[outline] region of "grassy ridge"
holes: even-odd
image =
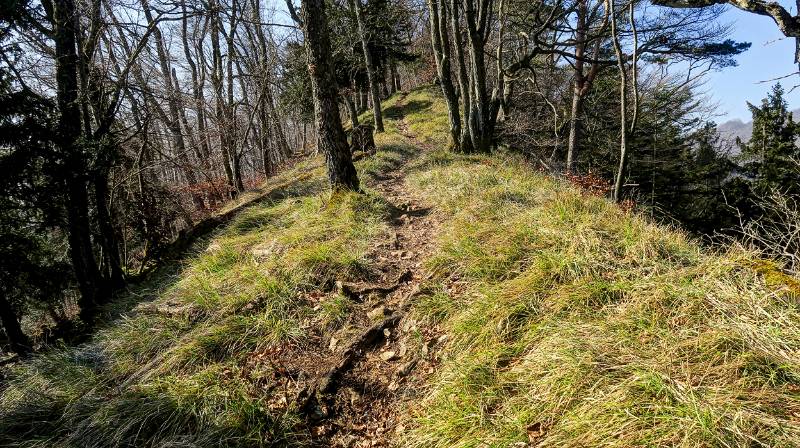
[[[743,446],[800,446],[800,292],[796,280],[781,274],[775,265],[739,249],[713,254],[679,231],[654,224],[635,214],[627,213],[604,199],[588,196],[563,183],[535,173],[524,161],[514,155],[468,156],[437,152],[425,156],[408,182],[435,203],[445,222],[438,252],[427,263],[435,275],[415,304],[415,316],[448,336],[440,370],[432,377],[424,402],[409,411],[409,427],[398,444],[413,447],[604,446]]]
[[[432,89],[420,89],[385,101],[387,133],[376,135],[379,155],[357,163],[368,194],[328,197],[320,161],[308,161],[280,178],[294,180],[278,197],[255,204],[205,242],[174,272],[132,289],[119,303],[142,302],[133,312],[99,332],[93,343],[77,348],[55,349],[14,370],[0,397],[0,446],[307,446],[310,440],[293,409],[274,406],[269,393],[271,370],[250,358],[275,343],[309,344],[310,329],[334,327],[348,312],[347,301],[334,299],[314,307],[305,297],[333,280],[359,276],[371,270],[369,247],[386,236],[389,204],[368,185],[412,155],[417,159],[406,169],[408,188],[431,203],[441,228],[434,252],[423,266],[432,275],[413,302],[410,318],[441,336],[440,367],[428,378],[420,400],[405,403],[404,430],[396,434],[397,447],[620,446],[800,446],[800,287],[774,265],[740,249],[713,254],[677,230],[666,228],[534,171],[516,155],[467,156],[438,151],[419,153],[400,133],[406,131],[428,146],[445,147],[446,111]]]

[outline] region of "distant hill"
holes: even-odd
[[[720,135],[724,138],[734,141],[737,137],[744,141],[749,140],[752,134],[752,121],[744,122],[739,119],[733,119],[720,124],[717,129]]]
[[[718,133],[724,138],[734,141],[738,137],[743,141],[748,141],[752,134],[752,121],[743,122],[741,119],[734,119],[722,123],[718,125]],[[799,108],[792,111],[795,118],[800,118],[800,108]]]

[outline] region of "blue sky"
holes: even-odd
[[[775,82],[763,83],[757,82],[776,78],[797,71],[798,67],[793,63],[794,55],[794,40],[784,38],[773,21],[769,18],[741,11],[730,6],[723,16],[721,21],[733,23],[733,40],[752,42],[751,48],[737,58],[739,66],[711,73],[705,87],[710,96],[720,104],[719,113],[726,115],[716,118],[717,123],[737,118],[748,121],[752,118],[746,104],[746,100],[758,105]],[[788,95],[787,100],[791,109],[800,107],[800,86],[795,91]],[[800,84],[800,76],[793,76],[780,81],[787,90],[796,84]],[[795,7],[789,9],[794,12]]]

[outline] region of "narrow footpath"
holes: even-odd
[[[396,123],[411,152],[394,170],[380,174],[367,186],[381,195],[388,204],[390,212],[390,230],[386,239],[377,243],[367,255],[371,262],[372,271],[356,282],[338,281],[325,292],[312,293],[307,299],[321,308],[325,301],[340,296],[349,299],[346,321],[333,326],[309,322],[310,341],[298,347],[281,347],[263,354],[281,375],[274,384],[272,408],[287,409],[293,401],[311,432],[313,445],[321,447],[384,447],[404,427],[398,418],[403,408],[420,394],[423,377],[433,371],[435,358],[432,354],[436,344],[436,336],[419,327],[405,314],[426,277],[423,262],[430,253],[439,224],[429,206],[406,185],[407,168],[427,148],[411,135],[404,120],[400,118]],[[398,102],[398,110],[402,105],[402,97]]]

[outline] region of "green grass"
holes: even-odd
[[[0,446],[248,446],[278,443],[302,445],[308,436],[299,430],[293,410],[277,413],[268,408],[269,394],[260,391],[271,378],[271,370],[245,369],[251,354],[288,340],[303,343],[307,330],[301,323],[315,312],[302,295],[340,280],[350,280],[369,271],[371,262],[365,255],[375,241],[386,232],[387,205],[379,196],[324,192],[324,172],[314,168],[311,180],[299,180],[288,187],[284,200],[255,202],[191,255],[177,275],[133,290],[121,301],[153,298],[137,306],[132,313],[101,330],[90,344],[76,349],[55,349],[28,364],[16,367],[0,399]],[[336,324],[348,310],[340,300],[332,299],[319,313],[326,322]],[[305,166],[291,174],[298,179]],[[281,182],[293,176],[287,175],[272,182]]]
[[[636,446],[785,447],[800,445],[800,317],[798,280],[781,273],[778,266],[737,248],[708,250],[678,230],[661,226],[536,172],[518,156],[504,152],[483,156],[460,155],[438,150],[422,152],[399,134],[405,128],[430,147],[445,148],[447,121],[434,88],[424,88],[384,101],[387,132],[376,135],[378,154],[357,163],[367,194],[328,194],[321,162],[315,158],[270,182],[282,185],[281,194],[255,203],[201,245],[179,267],[131,289],[119,302],[122,309],[140,301],[138,306],[101,330],[90,344],[75,348],[55,348],[12,370],[6,388],[0,392],[0,446],[50,447],[171,446],[307,446],[310,439],[293,408],[278,410],[270,403],[271,366],[249,362],[253,354],[279,343],[308,344],[309,322],[324,329],[336,328],[347,320],[353,304],[334,293],[316,306],[304,297],[338,280],[360,279],[371,272],[370,248],[387,234],[390,207],[371,184],[412,157],[407,186],[430,204],[439,227],[434,253],[422,265],[431,275],[412,302],[411,317],[428,334],[448,335],[435,349],[440,361],[418,398],[402,403],[404,431],[398,432],[393,444],[403,447],[632,447]]]
[[[624,211],[604,199],[586,196],[568,185],[536,173],[520,157],[502,153],[489,156],[467,156],[436,152],[424,155],[409,183],[435,203],[444,220],[438,251],[426,263],[435,275],[415,303],[414,316],[449,335],[441,366],[430,381],[422,402],[409,410],[408,429],[397,443],[405,447],[507,447],[519,443],[535,446],[685,446],[797,446],[800,442],[800,312],[792,281],[778,281],[753,267],[764,265],[752,254],[737,249],[709,251],[678,230],[666,228]]]

